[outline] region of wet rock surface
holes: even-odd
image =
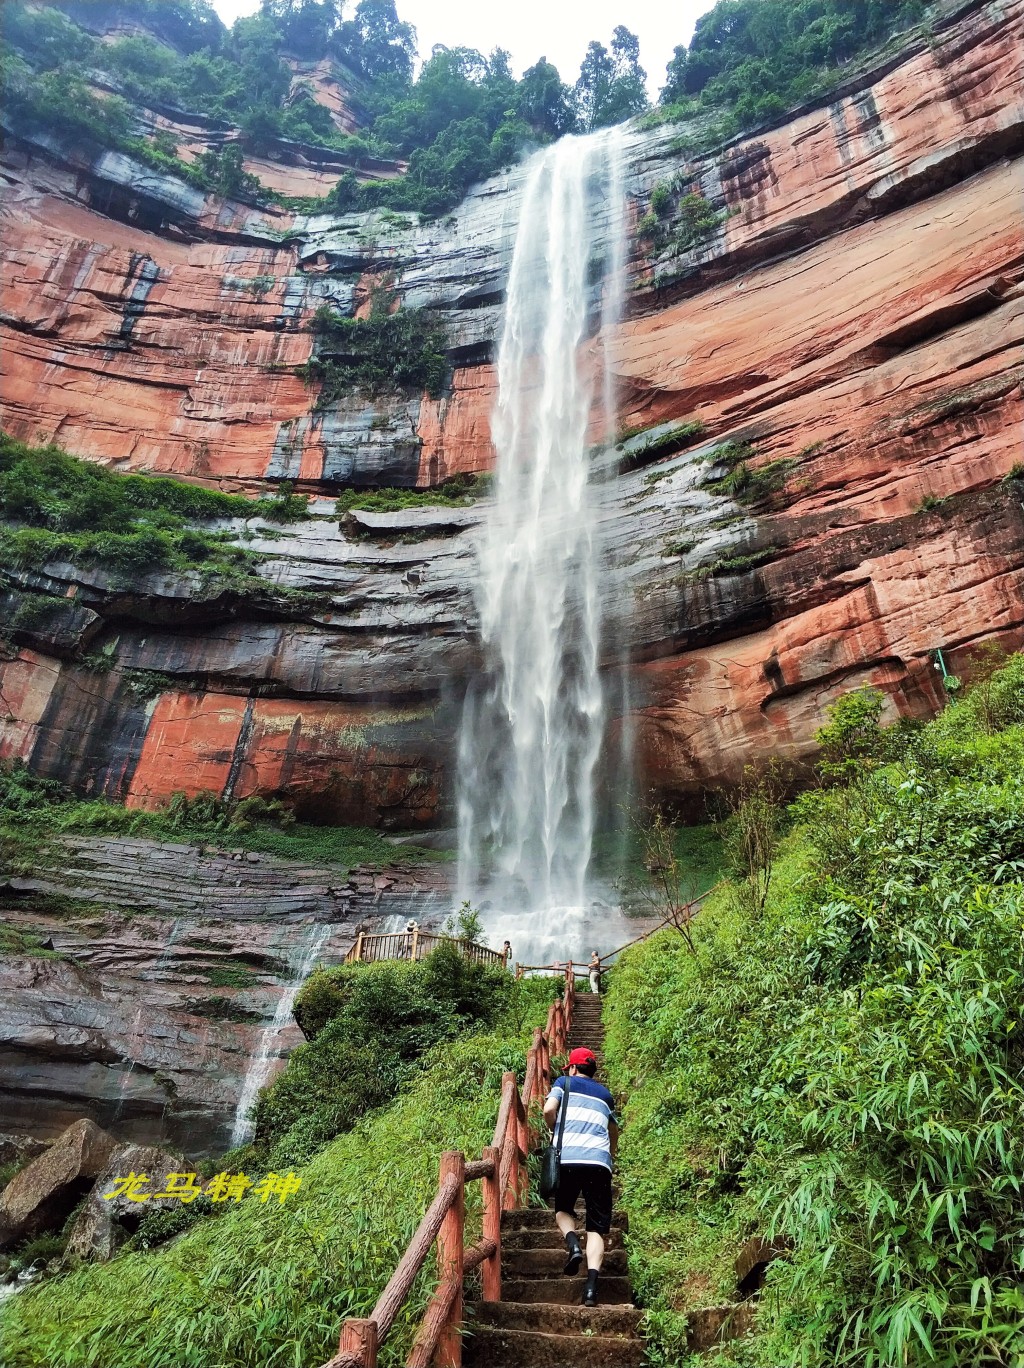
[[[54,956],[11,955],[0,958],[0,1110],[9,1129],[41,1138],[53,1137],[84,1114],[120,1140],[173,1144],[203,1155],[226,1148],[246,1069],[312,935],[329,928],[318,958],[328,965],[342,961],[360,926],[370,929],[413,914],[425,924],[449,907],[447,866],[401,864],[381,869],[317,867],[260,853],[136,839],[69,837],[53,843],[39,870],[9,880],[0,907],[5,922],[51,940]],[[273,1040],[273,1058],[283,1058],[302,1038],[297,1027],[289,1023]]]

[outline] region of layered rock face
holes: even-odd
[[[933,31],[820,106],[703,159],[689,156],[676,128],[627,134],[626,188],[637,224],[657,183],[675,185],[674,209],[655,236],[633,235],[627,317],[611,336],[592,340],[614,357],[622,424],[621,473],[606,484],[608,665],[630,658],[642,785],[685,803],[767,754],[808,755],[827,701],[861,681],[883,688],[893,713],[925,714],[941,702],[934,650],[953,671],[978,642],[1020,643],[1024,629],[1024,530],[1019,481],[1001,483],[1021,454],[1021,4],[1016,0],[953,4]],[[474,529],[486,506],[333,518],[329,496],[340,485],[429,488],[455,473],[489,469],[494,346],[522,176],[518,170],[480,186],[450,218],[417,228],[386,219],[309,217],[221,202],[109,154],[83,165],[70,150],[12,139],[6,169],[3,348],[5,425],[19,437],[59,442],[96,460],[255,491],[286,477],[319,496],[312,521],[275,538],[256,522],[248,529],[271,582],[317,596],[239,600],[166,576],[119,584],[115,575],[52,564],[29,585],[68,599],[41,631],[19,630],[3,667],[0,751],[81,787],[147,807],[177,790],[288,796],[303,813],[404,828],[446,820],[460,688],[475,662]],[[449,330],[451,375],[444,397],[349,395],[319,411],[297,371],[315,345],[307,323],[322,302],[351,313],[373,283],[389,282],[406,305],[431,307]],[[761,498],[739,502],[713,485],[715,446],[750,443],[749,469],[770,467]],[[702,194],[719,221],[697,235],[687,230],[682,191]],[[116,653],[116,668],[100,676],[83,662],[98,652]],[[164,680],[156,695],[137,689],[137,671]]]
[[[449,904],[443,865],[349,871],[247,852],[132,838],[82,837],[55,839],[29,873],[10,877],[0,892],[0,915],[6,924],[48,940],[49,956],[0,956],[0,1107],[6,1128],[50,1138],[83,1116],[120,1138],[177,1144],[195,1155],[225,1150],[246,1071],[311,944],[317,945],[317,962],[338,964],[352,944],[356,927],[414,914],[425,922]],[[270,1059],[282,1057],[302,1039],[292,1024],[269,1037]]]

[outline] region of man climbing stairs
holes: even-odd
[[[599,1368],[639,1368],[643,1360],[643,1345],[637,1331],[641,1313],[634,1307],[623,1245],[623,1225],[613,1218],[600,1280],[600,1305],[593,1309],[582,1305],[586,1265],[578,1276],[568,1278],[562,1271],[566,1261],[565,1244],[556,1227],[553,1212],[544,1206],[504,1212],[502,1218],[502,1301],[476,1303],[469,1311],[463,1361],[465,1368]],[[569,1049],[585,1046],[598,1058],[600,1077],[604,1034],[600,996],[580,993],[575,999]]]

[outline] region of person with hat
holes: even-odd
[[[586,1252],[588,1273],[582,1303],[590,1308],[598,1305],[597,1286],[612,1215],[612,1173],[618,1135],[613,1096],[605,1086],[596,1080],[597,1062],[592,1050],[580,1047],[570,1051],[567,1075],[555,1080],[544,1106],[544,1119],[550,1129],[562,1128],[559,1176],[554,1205],[556,1223],[565,1240],[569,1256],[563,1272],[572,1277],[578,1272],[584,1255],[576,1229],[575,1204],[582,1193],[586,1210]],[[564,1130],[559,1116],[565,1099]]]

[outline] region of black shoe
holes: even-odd
[[[596,1307],[598,1303],[597,1287],[598,1277],[597,1271],[591,1270],[588,1274],[584,1293],[582,1301],[584,1306],[589,1307]]]
[[[570,1233],[565,1236],[565,1241],[569,1252],[569,1256],[563,1271],[565,1275],[574,1276],[578,1273],[582,1260],[582,1249],[578,1238],[574,1233]]]

